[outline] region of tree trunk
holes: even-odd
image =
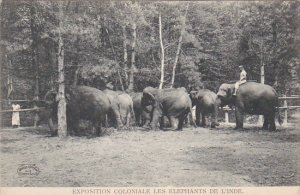
[[[136,37],[136,25],[135,21],[133,21],[132,26],[133,37],[132,46],[131,64],[129,79],[129,84],[128,89],[131,93],[133,91],[134,85],[134,72],[136,68],[135,65],[135,57],[136,51],[135,53]]]
[[[172,72],[171,84],[170,88],[173,88],[174,83],[175,79],[175,74],[178,61],[180,53],[182,41],[183,34],[185,30],[185,24],[188,8],[189,4],[188,3],[185,11],[184,20],[183,20],[180,34],[179,38],[178,45],[175,58],[173,67]]]
[[[161,78],[160,80],[159,89],[162,89],[164,81],[164,47],[162,37],[162,28],[161,15],[161,11],[159,14],[159,35],[160,39],[161,55]]]
[[[35,83],[34,86],[34,100],[38,101],[39,99],[39,70],[38,51],[38,34],[37,23],[36,18],[37,20],[36,6],[34,2],[32,2],[30,9],[30,25],[32,44],[31,52],[32,62],[32,66],[34,70]],[[36,127],[37,121],[39,118],[38,114],[36,111],[34,118],[34,127]],[[37,107],[36,103],[34,103],[33,107]]]
[[[64,67],[64,52],[62,34],[62,26],[63,14],[63,10],[62,6],[63,2],[59,2],[59,23],[58,52],[57,56],[58,58],[58,83],[59,85],[57,97],[58,105],[58,114],[57,112],[58,118],[58,136],[61,137],[66,137],[67,135],[67,127],[66,110],[65,89]]]
[[[219,107],[221,104],[221,100],[218,98],[217,98],[214,104],[214,112],[212,114],[211,121],[212,119],[211,126],[212,128],[213,126],[213,128],[219,125],[218,120],[219,111]]]
[[[122,91],[124,91],[124,86],[122,80],[122,78],[120,72],[120,68],[119,64],[117,60],[115,51],[110,38],[110,35],[107,29],[106,30],[106,34],[107,32],[109,42],[113,53],[115,62],[117,66],[117,72],[118,76]]]
[[[260,69],[261,83],[264,84],[265,82],[265,75],[264,71],[265,73],[264,66],[264,52],[263,47],[264,47],[263,43],[264,44],[263,40],[261,41],[260,50],[260,63],[261,71]],[[259,115],[258,123],[261,124],[263,123],[263,115]]]
[[[260,61],[261,71],[260,69],[261,83],[264,84],[265,82],[265,75],[264,71],[265,73],[264,68],[264,58],[263,60],[264,56],[263,45],[264,44],[262,40],[261,42],[260,49],[261,50],[260,53]]]
[[[36,10],[36,6],[34,2],[32,2],[30,9],[30,25],[32,44],[32,50],[31,54],[32,58],[32,64],[34,71],[35,77],[34,96],[37,101],[39,98],[39,73],[38,54],[38,48],[37,50],[38,44],[38,33],[36,17],[37,18]]]
[[[8,62],[8,68],[7,83],[7,96],[8,104],[11,105],[11,101],[9,100],[13,99],[13,95],[14,91],[13,87],[12,74],[11,76],[12,64],[11,59],[8,59],[6,55],[6,58]]]
[[[78,83],[78,74],[80,70],[81,67],[79,65],[79,58],[80,58],[79,54],[81,50],[80,51],[80,46],[79,42],[80,42],[79,36],[78,34],[75,42],[75,46],[77,54],[74,59],[75,65],[76,65],[76,69],[74,73],[73,82],[72,87],[76,87]],[[79,5],[80,5],[78,1],[76,4],[75,11],[75,13],[78,14],[79,10]],[[68,4],[70,2],[69,0]]]
[[[124,25],[122,26],[123,34],[123,59],[124,67],[123,65],[125,75],[125,79],[127,83],[127,86],[129,82],[128,77],[128,69],[127,65],[128,61],[127,48],[127,41],[126,26]]]

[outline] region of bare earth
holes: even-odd
[[[41,187],[48,186],[52,187],[57,186],[104,186],[110,187],[115,186],[164,186],[180,186],[184,187],[193,186],[289,186],[300,185],[300,161],[299,157],[300,141],[300,130],[295,127],[281,127],[275,132],[260,130],[256,127],[246,126],[246,130],[234,130],[233,127],[221,125],[218,129],[200,128],[186,128],[182,131],[146,131],[142,129],[137,129],[129,131],[107,131],[106,135],[102,137],[91,139],[84,137],[70,137],[64,140],[56,137],[48,137],[47,127],[41,127],[37,129],[30,128],[8,129],[1,129],[1,186],[34,186]],[[21,175],[16,172],[22,164],[34,164],[40,171],[38,175]]]

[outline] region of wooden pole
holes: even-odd
[[[288,110],[287,99],[285,99],[284,102],[284,108],[285,106],[284,111],[284,119],[283,124],[285,125],[289,122],[287,121],[288,115]],[[286,97],[286,95],[283,96]]]
[[[229,122],[229,118],[228,111],[225,111],[225,124],[228,124]]]

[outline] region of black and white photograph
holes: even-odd
[[[214,194],[243,194],[241,187],[300,187],[300,30],[300,1],[165,1],[53,0],[0,0],[1,27],[0,32],[1,93],[0,168],[0,187],[104,187],[107,191],[86,194],[110,194],[119,195],[142,194],[213,194],[211,191],[199,187],[237,187],[215,192]],[[134,191],[139,187],[162,187],[153,191]],[[109,191],[109,187],[120,187],[120,189]],[[85,194],[75,190],[72,194]]]

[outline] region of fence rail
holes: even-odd
[[[26,109],[12,110],[1,110],[0,113],[4,113],[15,112],[22,112],[31,111],[40,110],[44,109],[44,107],[40,107],[38,108],[32,108]]]
[[[288,115],[288,110],[291,109],[295,109],[300,108],[300,105],[292,106],[288,106],[288,100],[300,100],[300,95],[293,95],[289,97],[284,96],[282,97],[278,97],[280,98],[278,99],[283,101],[283,106],[277,108],[284,110],[284,119],[283,123],[286,124],[289,122],[287,121]],[[11,110],[0,110],[0,113],[19,112],[23,112],[34,111],[45,109],[45,107],[36,107],[27,109]],[[226,106],[221,109],[225,112],[225,123],[229,123],[229,111],[235,110],[233,109],[232,109],[227,106]],[[10,100],[12,102],[30,102],[33,100]],[[8,100],[1,100],[0,103],[3,102],[8,101]]]

